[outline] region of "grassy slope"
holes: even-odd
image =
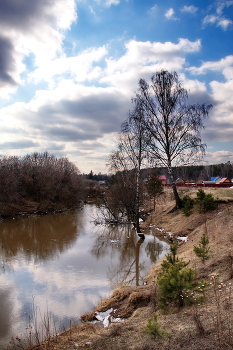
[[[228,198],[233,200],[233,189],[224,189],[219,191],[212,190],[215,197],[226,200],[227,203],[220,203],[217,209],[201,215],[196,207],[190,217],[186,217],[179,211],[167,214],[174,204],[169,192],[158,200],[156,209],[144,224],[145,231],[150,229],[151,232],[167,240],[171,236],[165,232],[173,232],[173,236],[180,235],[188,235],[188,241],[180,246],[178,250],[179,256],[190,261],[190,266],[195,269],[199,277],[203,277],[212,283],[207,295],[206,304],[183,308],[181,311],[176,310],[172,313],[165,315],[158,311],[158,319],[161,327],[168,332],[168,337],[152,339],[143,332],[148,319],[156,309],[156,295],[155,278],[161,264],[153,265],[146,279],[147,285],[136,288],[125,287],[119,288],[114,292],[112,297],[100,303],[96,310],[105,310],[113,306],[121,317],[129,317],[119,324],[113,324],[106,329],[101,328],[87,322],[80,326],[74,326],[56,338],[39,347],[41,349],[75,349],[104,350],[132,349],[136,350],[195,349],[233,349],[233,340],[232,336],[233,324],[233,294],[231,294],[231,286],[233,274],[233,254],[232,250],[233,236],[233,202],[227,202]],[[203,233],[208,235],[211,257],[204,265],[193,253],[193,246],[198,244]],[[219,274],[219,281],[214,289],[215,274]],[[93,313],[84,316],[85,320],[93,318]],[[156,230],[156,227],[163,228],[163,232]],[[191,190],[191,195],[195,197],[195,190]]]

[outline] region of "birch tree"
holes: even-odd
[[[146,140],[147,131],[144,121],[143,110],[141,109],[140,104],[136,103],[133,111],[129,112],[127,120],[123,123],[121,132],[118,136],[118,141],[117,148],[110,156],[109,162],[108,164],[110,169],[116,173],[118,172],[118,176],[126,178],[122,180],[123,185],[127,183],[126,177],[130,175],[134,174],[134,185],[132,182],[132,189],[130,201],[131,205],[131,215],[135,224],[138,233],[140,233],[140,227],[139,223],[140,215],[140,208],[142,197],[140,194],[140,171],[147,161],[147,148],[148,143]]]
[[[198,104],[188,105],[188,93],[179,80],[176,72],[171,73],[165,70],[162,70],[152,75],[150,85],[143,79],[139,79],[139,91],[134,99],[135,104],[139,104],[144,118],[144,122],[149,134],[148,140],[148,146],[151,158],[155,160],[156,166],[166,167],[170,181],[172,184],[173,191],[176,202],[176,208],[181,208],[182,202],[177,191],[174,181],[172,168],[175,166],[192,164],[201,160],[205,153],[205,149],[206,145],[202,143],[201,136],[201,131],[204,127],[203,122],[203,118],[207,116],[212,105]]]

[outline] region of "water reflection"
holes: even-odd
[[[151,241],[147,242],[147,244],[145,248],[145,250],[152,264],[155,264],[157,261],[159,257],[163,251],[163,245],[154,237],[155,238]]]
[[[102,234],[96,238],[92,251],[93,254],[98,258],[100,258],[107,254],[109,254],[113,263],[109,265],[108,276],[112,288],[114,288],[118,285],[138,285],[143,282],[148,266],[148,259],[145,260],[146,256],[148,257],[150,262],[156,263],[163,251],[166,245],[162,244],[156,237],[148,235],[146,236],[146,240],[140,239],[131,225],[119,225],[117,226],[111,225],[102,228]],[[142,255],[140,260],[140,250],[142,243],[144,246],[144,251],[147,253]],[[117,251],[119,259],[114,259]]]
[[[70,319],[79,322],[79,317],[84,313],[91,310],[100,300],[108,296],[117,284],[141,284],[150,267],[151,263],[162,257],[168,246],[151,235],[147,235],[145,241],[140,240],[131,226],[115,226],[94,225],[93,219],[99,210],[93,205],[86,205],[83,210],[78,210],[71,213],[25,218],[14,220],[0,221],[0,348],[4,350],[12,336],[19,335],[24,332],[32,316],[32,299],[38,315],[45,315],[49,309],[57,328],[69,326]]]
[[[55,215],[51,215],[40,217],[23,218],[15,220],[7,220],[0,223],[0,241],[2,253],[1,256],[6,259],[11,258],[23,252],[25,258],[28,262],[32,260],[32,258],[35,263],[41,260],[45,261],[54,257],[61,253],[72,245],[77,238],[77,234],[81,228],[80,221],[80,217],[70,213]]]

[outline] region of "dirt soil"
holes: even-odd
[[[157,201],[155,209],[142,225],[145,233],[149,232],[163,239],[169,241],[176,236],[187,237],[187,242],[182,241],[178,249],[178,256],[186,261],[190,261],[189,267],[194,268],[198,278],[203,278],[211,284],[206,294],[206,300],[204,304],[185,307],[179,310],[175,309],[166,314],[157,309],[157,294],[156,279],[161,263],[154,265],[145,279],[145,285],[137,287],[120,287],[116,289],[111,297],[101,302],[93,312],[82,316],[83,324],[73,327],[59,335],[36,347],[38,349],[50,349],[59,350],[63,349],[115,350],[125,349],[134,350],[149,350],[158,349],[162,350],[179,349],[191,350],[196,349],[206,350],[221,349],[233,349],[233,254],[232,250],[233,242],[233,188],[221,191],[210,189],[215,197],[219,199],[218,209],[205,213],[200,213],[196,205],[189,217],[185,216],[182,211],[171,212],[174,202],[171,194],[168,190]],[[206,233],[209,240],[210,254],[210,259],[204,263],[193,253],[193,247],[198,246],[202,233]],[[96,318],[96,312],[105,311],[111,308],[115,309],[112,318],[121,317],[121,322],[116,323],[112,322],[108,327],[104,328],[91,322]],[[166,336],[158,337],[152,337],[144,332],[148,319],[152,317],[156,310],[158,317],[160,328],[166,331]],[[196,197],[196,189],[188,191],[191,196]],[[182,196],[188,190],[183,190]]]

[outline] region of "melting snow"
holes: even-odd
[[[178,236],[177,239],[183,242],[187,242],[188,240],[188,236],[183,236],[185,237]]]
[[[110,314],[113,310],[112,308],[104,312],[96,312],[95,314],[95,318],[103,324],[104,328],[108,327],[111,323],[113,323],[122,322],[123,320],[119,318],[113,318]]]

